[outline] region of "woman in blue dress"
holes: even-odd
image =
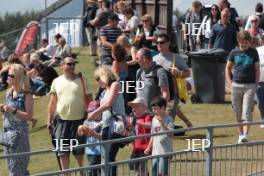
[[[29,138],[28,133],[29,135],[28,125],[26,121],[32,121],[32,127],[34,127],[37,120],[33,118],[33,101],[31,92],[30,88],[29,79],[26,74],[24,67],[18,64],[12,64],[8,73],[8,83],[11,87],[7,92],[6,100],[5,104],[1,104],[0,107],[1,110],[4,114],[4,119],[3,123],[4,131],[0,133],[1,142],[4,146],[4,154],[7,155],[15,153],[28,152],[30,151]],[[28,169],[29,159],[29,155],[22,155],[24,156],[11,157],[7,159],[8,168],[10,176],[25,176],[29,175]]]

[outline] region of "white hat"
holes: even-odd
[[[145,99],[138,97],[132,101],[128,102],[128,106],[133,106],[135,104],[142,104],[146,107],[147,107],[147,103]]]

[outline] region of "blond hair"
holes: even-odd
[[[125,48],[130,47],[131,47],[131,45],[127,36],[126,35],[122,35],[117,38],[117,43],[118,43],[124,46]]]
[[[18,64],[13,64],[9,67],[11,68],[9,69],[14,71],[14,75],[17,80],[19,88],[20,89],[27,93],[31,92],[30,82],[25,69],[22,65]]]
[[[112,83],[119,80],[119,78],[117,74],[116,74],[112,71],[110,66],[104,65],[99,66],[95,71],[94,74],[95,78],[100,78],[106,85],[106,87],[110,87]]]
[[[141,19],[144,20],[148,20],[150,24],[150,26],[153,26],[154,25],[152,17],[148,14],[144,14],[146,15],[143,15]]]
[[[36,53],[32,53],[30,56],[30,62],[35,61],[39,61],[40,59],[39,55]]]
[[[248,18],[251,23],[253,20],[257,20],[259,23],[260,19],[259,16],[255,15],[252,15]]]

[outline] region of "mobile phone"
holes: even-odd
[[[139,24],[138,27],[140,33],[143,33],[144,32],[143,25],[141,24]]]

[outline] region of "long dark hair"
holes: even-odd
[[[213,4],[210,9],[210,22],[211,26],[209,27],[212,27],[215,23],[213,20],[213,16],[211,12],[212,7],[213,8],[216,8],[217,9],[216,20],[216,21],[220,20],[221,16],[221,13],[219,7],[215,4]]]

